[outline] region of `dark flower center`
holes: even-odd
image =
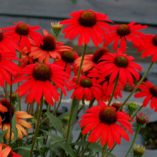
[[[80,25],[81,25],[85,27],[91,27],[95,25],[97,21],[95,13],[91,11],[85,11],[81,13],[79,20]]]
[[[4,99],[3,99],[1,100],[0,101],[0,102],[3,106],[7,108],[8,111],[3,113],[0,112],[0,116],[2,117],[2,124],[10,124],[14,114],[14,108],[13,107],[8,100]]]
[[[112,104],[112,108],[113,107],[118,111],[122,105],[122,103],[116,103],[116,102]]]
[[[100,48],[102,49],[98,49],[93,55],[93,58],[92,59],[94,63],[98,63],[100,58],[107,52],[108,52],[108,50],[104,48]]]
[[[84,78],[86,79],[82,79],[80,82],[80,84],[82,87],[89,88],[92,86],[92,81],[88,78]]]
[[[43,37],[43,41],[41,42],[43,42],[40,46],[40,48],[46,51],[50,51],[55,50],[56,46],[56,42],[55,38],[51,35],[48,35]]]
[[[73,63],[75,59],[74,52],[70,50],[69,51],[65,51],[61,53],[63,54],[61,56],[63,61],[70,63]]]
[[[127,57],[123,56],[119,56],[115,58],[114,63],[119,67],[120,67],[124,68],[128,66],[128,61]]]
[[[33,70],[32,74],[35,79],[41,81],[46,81],[51,79],[52,72],[51,71],[50,67],[48,65],[44,64],[36,64],[36,65]]]
[[[0,29],[0,41],[2,41],[4,37],[4,35],[2,29]]]
[[[131,31],[128,25],[126,24],[121,24],[117,29],[117,34],[122,37],[127,35],[131,33]]]
[[[157,35],[154,35],[153,39],[152,37],[152,42],[154,46],[157,46]]]
[[[108,106],[106,107],[105,108],[105,109],[100,112],[99,117],[101,122],[103,123],[112,124],[116,122],[117,121],[117,117],[116,110],[114,107]]]
[[[28,25],[24,23],[21,23],[17,25],[15,29],[15,32],[20,35],[23,36],[27,36],[29,33],[29,29]]]
[[[157,97],[157,86],[154,86],[150,88],[150,93],[153,95],[151,96]]]

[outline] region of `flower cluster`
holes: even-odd
[[[144,81],[146,74],[141,78],[142,67],[137,63],[135,58],[127,53],[127,43],[130,42],[137,50],[141,54],[142,58],[151,57],[152,61],[151,65],[157,61],[157,35],[143,33],[142,30],[148,27],[132,22],[125,24],[115,24],[110,20],[106,14],[101,13],[90,10],[81,10],[71,13],[71,17],[60,22],[51,24],[53,32],[52,34],[46,30],[40,30],[40,26],[32,26],[23,22],[16,23],[12,26],[0,29],[0,85],[4,90],[3,98],[0,99],[0,129],[5,132],[4,137],[7,144],[10,144],[12,141],[21,140],[29,135],[33,127],[34,134],[31,139],[27,138],[24,143],[30,142],[32,145],[30,152],[30,156],[32,157],[34,147],[39,132],[43,135],[43,129],[40,130],[40,121],[45,115],[42,106],[46,107],[46,113],[50,113],[54,110],[54,115],[57,115],[57,111],[62,101],[62,97],[67,95],[67,91],[70,91],[72,102],[69,123],[67,127],[66,140],[64,139],[68,144],[74,117],[73,113],[79,113],[84,106],[76,111],[72,111],[76,108],[80,101],[84,103],[88,108],[85,113],[81,116],[79,122],[81,129],[80,134],[85,135],[84,139],[91,143],[99,143],[103,148],[106,147],[106,151],[112,150],[116,144],[120,144],[122,139],[129,141],[130,134],[133,134],[132,123],[134,118],[142,107],[146,107],[150,102],[150,107],[157,112],[157,86],[149,81]],[[129,114],[124,108],[128,100],[134,93],[136,98],[145,97],[143,104],[140,108]],[[59,34],[63,26],[63,32],[65,38],[72,40],[78,39],[78,45],[84,47],[81,57],[75,49],[58,40]],[[10,147],[5,144],[0,144],[0,151],[3,157],[13,156],[12,157],[20,156],[13,151]],[[112,100],[122,98],[124,89],[128,85],[134,90],[124,102],[115,102]],[[147,122],[141,118],[142,113],[136,117],[137,123],[145,124]],[[88,49],[88,45],[93,43],[95,47],[91,50]],[[35,118],[35,127],[29,121]],[[25,103],[28,111],[24,111],[23,107]],[[48,136],[43,141],[47,144]],[[145,74],[149,73],[150,67],[149,67]],[[110,44],[111,49],[107,48]],[[37,106],[33,105],[37,102]],[[54,132],[57,132],[56,127]],[[13,95],[15,95],[15,102]],[[76,151],[79,153],[79,149]],[[86,103],[88,100],[89,104]]]

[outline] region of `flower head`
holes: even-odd
[[[70,72],[75,70],[75,69],[74,65],[75,61],[78,57],[77,51],[76,53],[73,49],[69,49],[61,52],[60,51],[61,59],[57,60],[56,63],[57,64],[63,67],[64,67],[64,72],[65,70],[68,74],[72,73]]]
[[[29,49],[31,49],[31,44],[30,40],[38,40],[40,37],[41,39],[41,37],[40,33],[36,32],[36,30],[37,30],[41,27],[37,26],[32,26],[26,23],[22,22],[17,22],[19,23],[15,23],[15,25],[10,27],[5,28],[5,30],[7,30],[9,35],[12,37],[13,41],[15,41],[15,43],[19,46],[18,50],[19,49],[26,47]]]
[[[133,57],[131,56],[126,55],[128,54],[123,54],[119,51],[116,53],[110,53],[106,54],[102,57],[101,61],[98,65],[98,66],[101,70],[104,77],[109,76],[109,82],[111,83],[116,80],[117,76],[118,78],[118,84],[119,82],[121,83],[125,86],[127,83],[131,85],[132,87],[134,84],[134,80],[139,80],[140,76],[139,73],[142,69],[141,66],[136,63],[135,62]]]
[[[153,85],[151,82],[147,81],[145,82],[143,82],[139,87],[140,91],[138,91],[135,95],[136,99],[137,98],[145,97],[143,103],[143,105],[144,107],[148,105],[149,101],[150,103],[150,107],[155,111],[157,111],[157,102],[156,104],[157,100],[157,86]]]
[[[108,24],[105,22],[110,22],[110,21],[106,15],[92,10],[79,10],[81,11],[76,11],[71,13],[71,18],[67,19],[62,21],[61,24],[65,25],[65,28],[63,29],[63,33],[65,33],[65,38],[70,38],[68,39],[72,40],[77,37],[78,37],[78,44],[81,45],[86,45],[92,40],[95,46],[96,46],[102,42],[104,37],[102,36],[106,35],[106,31],[108,31]]]
[[[138,44],[140,45],[139,47],[141,48],[139,48],[142,54],[142,56],[143,58],[151,56],[152,58],[152,62],[156,62],[157,60],[157,35],[146,35],[144,39],[144,43],[142,44]]]
[[[100,142],[102,146],[107,145],[110,149],[112,148],[114,144],[120,144],[121,142],[121,138],[123,138],[128,141],[129,141],[129,137],[128,132],[132,133],[132,127],[130,121],[130,117],[125,113],[120,111],[116,111],[115,107],[107,106],[104,104],[100,104],[102,105],[95,106],[87,110],[85,114],[81,117],[80,123],[82,130],[82,134],[88,134],[88,141],[91,142],[95,142],[100,141]]]
[[[35,59],[37,59],[41,62],[43,62],[43,61],[48,63],[51,58],[55,59],[59,59],[61,58],[60,53],[60,52],[65,51],[69,51],[67,50],[72,49],[68,46],[63,45],[63,43],[56,41],[55,37],[49,33],[45,30],[43,32],[43,36],[39,40],[33,41],[32,40],[32,44],[30,56],[31,56]]]
[[[27,134],[26,128],[27,129],[33,128],[32,127],[32,125],[25,120],[23,119],[29,119],[33,117],[26,112],[22,111],[15,111],[14,108],[7,99],[1,99],[0,101],[0,105],[4,107],[5,108],[7,109],[5,111],[0,110],[0,116],[2,120],[0,126],[0,128],[4,131],[6,131],[5,137],[7,140],[11,139],[9,138],[14,139],[14,134],[12,131],[10,134],[11,128],[11,123],[14,115],[15,115],[16,121],[16,127],[18,134],[18,138],[21,139],[22,139],[24,135],[25,137]],[[10,136],[11,134],[11,137]]]
[[[0,144],[0,157],[21,157],[21,155],[17,154],[14,152],[13,152],[11,148],[5,144],[1,143]]]
[[[26,95],[26,101],[29,103],[37,102],[39,105],[43,96],[44,97],[47,103],[53,105],[56,100],[57,102],[59,98],[59,94],[58,89],[61,89],[64,94],[65,94],[65,88],[67,76],[65,72],[64,73],[63,68],[53,63],[54,64],[34,63],[36,64],[31,64],[25,67],[21,73],[22,76],[21,77],[18,81],[23,81],[23,82],[19,88],[18,87],[17,91],[20,96]]]
[[[98,100],[100,100],[100,99],[102,95],[102,89],[98,82],[96,80],[88,78],[89,77],[83,76],[80,79],[80,80],[78,84],[77,83],[73,86],[74,90],[73,94],[72,95],[73,98],[77,98],[79,100],[85,99],[86,100],[92,100],[94,98]]]
[[[125,51],[126,49],[126,45],[127,41],[131,42],[134,45],[136,45],[143,42],[143,39],[145,35],[144,33],[140,32],[140,30],[147,28],[147,26],[143,26],[139,24],[136,24],[135,22],[131,22],[128,24],[124,24],[116,25],[111,27],[111,33],[106,37],[106,41],[105,45],[107,45],[112,42],[113,42],[113,48],[116,49],[117,49],[119,45],[120,45],[119,49],[120,48]]]
[[[13,53],[10,51],[4,51],[0,49],[0,68],[1,66],[0,71],[0,86],[4,86],[5,81],[6,82],[10,84],[11,82],[11,75],[14,76],[17,74],[19,69],[17,65],[13,62],[16,58],[14,54],[15,53]]]
[[[0,28],[0,49],[4,50],[5,51],[10,51],[15,54],[15,51],[16,45],[12,40],[11,36],[9,35],[7,31],[5,31],[5,28]]]
[[[83,60],[82,70],[83,72],[87,72],[93,68],[98,64],[100,60],[103,55],[109,52],[110,51],[105,48],[101,48],[97,50],[96,51],[94,54],[88,54],[84,56],[84,62]],[[75,65],[76,69],[79,69],[80,64],[82,59],[82,57],[80,57],[75,60]]]

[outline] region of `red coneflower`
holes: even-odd
[[[15,56],[15,54],[16,45],[12,40],[12,39],[10,35],[8,35],[7,31],[4,30],[4,28],[0,28],[0,49],[1,49],[5,51],[12,51],[10,52],[14,53]]]
[[[113,42],[113,48],[116,49],[117,49],[120,44],[120,48],[125,51],[126,47],[126,45],[127,41],[131,42],[131,43],[136,45],[136,43],[143,42],[143,39],[145,35],[143,35],[145,34],[139,31],[148,27],[147,26],[143,26],[139,24],[134,23],[136,22],[132,22],[128,24],[123,24],[112,26],[111,29],[109,36],[106,37],[106,41],[105,45],[109,45],[108,44]]]
[[[5,137],[7,140],[11,139],[9,138],[14,139],[14,135],[13,131],[10,135],[11,127],[11,122],[14,115],[15,115],[16,121],[16,127],[18,134],[18,138],[21,139],[22,139],[24,135],[25,137],[27,134],[26,128],[27,129],[33,128],[32,127],[32,125],[25,120],[23,119],[30,119],[33,117],[26,112],[22,111],[15,111],[14,108],[7,99],[3,99],[1,100],[0,101],[0,105],[4,107],[2,108],[6,108],[6,110],[5,111],[0,109],[0,117],[2,120],[1,125],[0,123],[0,128],[4,131],[6,131]],[[11,137],[10,136],[11,134]]]
[[[32,44],[30,56],[31,56],[36,59],[37,59],[41,62],[45,61],[46,62],[48,63],[50,58],[56,59],[60,59],[61,58],[60,53],[60,52],[65,51],[69,51],[67,50],[72,49],[68,46],[63,45],[63,43],[61,42],[56,41],[55,37],[51,34],[49,34],[45,29],[43,32],[43,35],[41,39],[40,40],[32,41]]]
[[[10,27],[6,27],[5,30],[9,32],[8,33],[16,43],[19,47],[19,49],[25,47],[27,47],[29,50],[31,47],[30,40],[38,40],[40,37],[41,39],[41,37],[40,33],[36,32],[37,29],[38,31],[40,27],[38,26],[32,26],[23,22],[17,22],[19,23],[15,23],[15,25]]]
[[[157,111],[157,86],[153,85],[151,82],[147,81],[148,82],[143,82],[139,87],[140,91],[138,91],[135,95],[136,99],[137,98],[145,97],[143,104],[144,107],[148,105],[149,101],[150,103],[150,107],[155,111]]]
[[[131,118],[124,112],[120,111],[116,111],[116,108],[109,106],[104,105],[106,104],[100,104],[98,105],[88,109],[85,114],[81,117],[80,124],[80,125],[82,129],[82,134],[88,134],[88,141],[93,143],[94,142],[98,142],[99,140],[102,146],[107,145],[111,149],[114,145],[115,144],[120,144],[121,142],[121,138],[123,138],[128,141],[129,141],[129,137],[128,133],[132,133],[132,127],[130,122]]]
[[[98,82],[94,79],[91,79],[87,77],[83,76],[80,79],[79,83],[74,85],[74,91],[72,95],[73,98],[77,98],[79,100],[85,99],[86,100],[92,100],[94,98],[98,100],[100,100],[100,99],[102,95],[102,89]]]
[[[14,152],[13,152],[11,148],[5,144],[1,143],[0,144],[0,157],[21,157],[21,155],[17,154]]]
[[[126,54],[124,54],[119,51],[116,53],[111,54],[113,53],[106,54],[102,57],[101,61],[98,65],[99,68],[101,69],[102,73],[105,77],[108,76],[109,76],[109,82],[111,83],[116,80],[117,76],[119,82],[125,85],[128,83],[132,86],[133,86],[134,82],[134,80],[139,80],[140,76],[139,73],[142,69],[141,66],[136,63],[135,62],[133,57]]]
[[[140,46],[140,51],[142,52],[142,56],[143,58],[151,56],[152,58],[152,62],[156,62],[157,60],[157,35],[147,35],[144,40],[144,44],[139,44]]]
[[[101,48],[99,49],[93,54],[88,54],[84,56],[84,59],[82,67],[82,71],[85,72],[89,71],[91,69],[96,65],[97,65],[102,56],[106,53],[110,51],[105,48]],[[79,58],[75,60],[75,65],[76,69],[79,69],[80,64],[82,59],[82,57],[79,57]]]
[[[4,84],[5,82],[10,83],[11,83],[10,81],[11,75],[13,76],[17,74],[18,70],[18,66],[14,63],[12,62],[16,59],[14,53],[10,52],[11,51],[6,51],[0,50],[0,68],[1,66],[0,71],[0,86],[4,86]]]
[[[65,33],[65,38],[70,38],[68,39],[72,40],[77,37],[78,37],[78,44],[81,45],[87,45],[90,41],[91,39],[95,46],[97,46],[102,42],[104,38],[103,36],[106,35],[106,31],[108,31],[108,24],[105,22],[110,22],[109,18],[104,14],[90,10],[79,10],[81,11],[76,11],[71,13],[71,18],[64,20],[60,23],[65,25],[65,28],[63,29],[63,33]]]
[[[57,60],[56,63],[57,64],[63,67],[64,68],[64,72],[65,71],[69,74],[72,72],[70,71],[74,71],[74,63],[77,58],[78,58],[78,54],[72,49],[71,49],[64,51],[60,52],[61,58],[62,59]]]
[[[61,67],[53,63],[54,64],[35,63],[37,64],[32,64],[25,67],[21,73],[21,77],[16,81],[24,81],[21,85],[17,90],[17,91],[20,96],[27,95],[26,97],[26,101],[29,103],[37,102],[39,104],[41,100],[42,97],[44,97],[48,104],[49,104],[53,105],[55,101],[57,101],[59,98],[59,94],[58,89],[61,89],[64,94],[65,94],[65,83],[67,76],[65,72],[63,71],[63,67]]]

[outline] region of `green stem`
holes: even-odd
[[[74,112],[76,114],[77,113],[77,109],[79,104],[78,100],[74,98],[72,101],[70,112],[70,116],[68,124],[67,133],[66,137],[66,141],[69,142],[70,138],[69,140],[70,137],[71,131],[71,126],[76,117],[75,115],[74,117]],[[87,49],[87,45],[84,45],[84,49],[83,49],[81,61],[78,71],[76,83],[78,84],[80,77],[82,68],[85,55]]]
[[[84,48],[82,54],[81,62],[78,70],[77,79],[76,83],[78,83],[81,73],[82,67],[84,60],[85,54],[87,49],[87,45],[84,45]]]
[[[11,120],[10,124],[10,128],[9,141],[9,146],[11,144],[12,134],[12,120]]]
[[[12,79],[13,79],[11,74],[11,79],[10,92],[10,103],[12,103]]]
[[[108,156],[107,153],[107,146],[106,144],[102,150],[102,157],[107,157]]]
[[[73,123],[76,118],[77,110],[79,102],[77,99],[73,99],[72,101],[70,113],[70,117],[68,123],[68,125],[66,137],[66,141],[69,142],[70,141],[69,137],[70,138],[71,131],[71,127]]]
[[[142,104],[131,116],[132,121],[137,114],[143,107]]]
[[[18,100],[19,110],[21,110],[21,98],[22,97],[18,96]],[[19,61],[21,58],[21,53],[19,51]],[[19,90],[20,82],[17,83],[17,84]],[[20,66],[20,62],[18,62],[18,66]],[[20,41],[19,42],[20,44]]]
[[[56,104],[56,109],[55,107],[54,111],[55,116],[60,106],[62,101],[63,95],[62,91],[61,90],[60,99],[57,105]]]
[[[115,81],[113,89],[110,100],[109,101],[108,105],[109,107],[111,103],[114,96],[115,91],[118,83],[118,78],[120,77],[117,77]]]
[[[6,82],[5,81],[4,92],[6,100],[8,96],[8,92],[7,87],[8,86]]]
[[[94,97],[90,102],[89,104],[89,108],[91,108],[93,106],[95,99]]]
[[[138,135],[138,131],[139,132],[141,127],[139,126],[141,125],[137,125],[137,127],[134,135],[133,140],[130,146],[128,151],[125,156],[126,157],[128,157],[129,154],[132,149],[133,146],[135,142]]]
[[[36,126],[34,135],[31,149],[30,153],[30,157],[34,156],[33,155],[33,151],[36,141],[39,131],[40,125],[40,118],[42,114],[43,101],[43,97],[42,100],[42,101],[39,108],[38,109],[37,123]]]
[[[131,97],[138,88],[139,86],[144,80],[147,76],[154,63],[152,61],[151,63],[147,69],[146,70],[143,76],[140,80],[136,85],[133,90],[128,96],[123,103],[120,109],[122,109],[126,104]]]

